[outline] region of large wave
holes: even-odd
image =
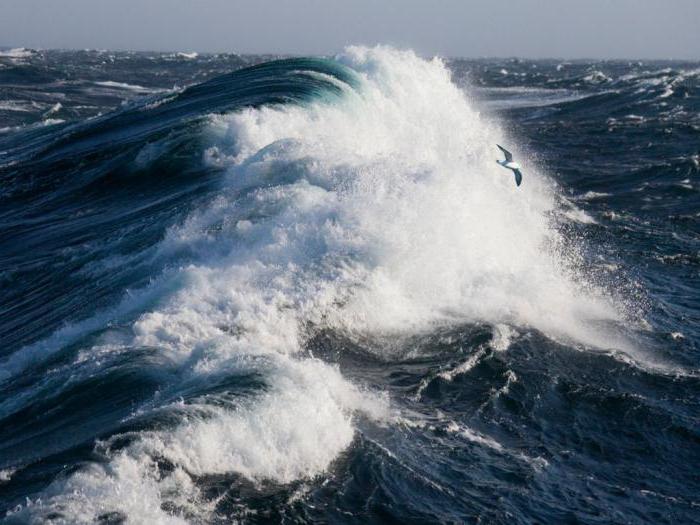
[[[509,173],[495,164],[497,142],[505,141],[503,130],[476,111],[463,91],[452,83],[444,62],[393,49],[351,47],[336,59],[332,70],[303,73],[317,88],[312,97],[286,99],[283,91],[270,100],[211,115],[199,132],[204,164],[223,172],[216,198],[167,231],[152,256],[165,261],[163,270],[148,286],[127,296],[119,307],[76,326],[75,332],[93,331],[112,316],[133,315],[125,330],[104,332],[74,357],[122,355],[145,350],[177,373],[177,384],[141,410],[170,415],[160,425],[111,437],[96,447],[101,459],[52,484],[37,502],[14,515],[58,513],[70,521],[88,521],[113,513],[154,523],[186,521],[214,511],[216,503],[197,489],[198,477],[232,472],[256,482],[269,479],[284,483],[321,474],[352,441],[358,416],[391,425],[392,405],[385,395],[345,379],[337,368],[307,353],[306,342],[320,329],[336,330],[351,338],[370,338],[377,353],[396,351],[395,340],[446,325],[465,323],[503,324],[532,327],[555,339],[602,348],[625,344],[605,327],[623,317],[605,291],[586,281],[577,269],[578,253],[561,236],[555,220],[559,199],[549,179],[528,163],[526,153],[510,146],[525,165],[525,183],[517,189]],[[40,353],[36,346],[17,352],[6,369],[15,374]],[[291,60],[277,74],[305,71],[305,63]],[[203,385],[225,385],[199,395]],[[256,88],[255,76],[248,73],[249,89]],[[240,385],[232,391],[224,386],[233,379]],[[96,358],[94,374],[103,373]]]

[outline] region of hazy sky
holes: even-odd
[[[383,43],[412,48],[422,54],[475,57],[479,56],[679,58],[700,59],[700,0],[431,0],[25,0],[0,0],[0,46],[54,48],[92,48],[187,51],[266,52],[300,54],[326,54],[338,52],[347,44],[370,44]]]

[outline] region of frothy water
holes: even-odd
[[[477,323],[495,327],[494,351],[505,351],[518,330],[533,329],[553,340],[585,349],[621,352],[643,361],[627,328],[626,308],[603,286],[586,277],[578,244],[562,237],[561,222],[571,220],[571,208],[562,210],[559,190],[497,122],[481,114],[442,61],[384,47],[351,47],[334,60],[350,69],[356,84],[314,72],[319,81],[332,82],[341,93],[298,104],[263,105],[210,116],[200,132],[202,164],[221,173],[215,197],[170,229],[149,254],[166,268],[145,286],[131,291],[115,309],[101,312],[7,358],[3,379],[15,378],[30,366],[113,321],[120,327],[103,332],[67,366],[92,359],[90,373],[102,375],[104,362],[139,349],[177,374],[179,386],[197,391],[200,385],[238,378],[258,387],[232,396],[224,388],[179,400],[182,391],[172,385],[136,414],[176,414],[176,423],[110,436],[95,447],[99,459],[56,481],[12,516],[41,519],[58,512],[69,522],[89,522],[98,517],[121,516],[135,522],[172,523],[213,519],[217,502],[201,492],[198,482],[202,477],[236,474],[257,485],[269,481],[284,484],[319,476],[354,442],[359,417],[381,427],[396,424],[398,409],[382,389],[344,376],[336,365],[313,356],[307,343],[325,329],[354,341],[374,341],[370,349],[380,358],[402,352],[395,341],[441,329]],[[495,143],[506,143],[524,167],[525,183],[517,189],[509,172],[497,165]],[[453,422],[447,431],[502,453],[500,442]],[[448,382],[473,369],[489,353],[482,348],[463,363],[434,376]],[[506,395],[516,375],[511,372],[498,394]]]

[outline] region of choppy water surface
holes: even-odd
[[[0,511],[7,523],[230,523],[304,522],[657,523],[700,522],[700,294],[700,63],[425,60],[410,52],[381,48],[350,48],[335,58],[290,58],[211,55],[4,50],[0,56]],[[510,173],[497,165],[497,142],[511,149],[524,168],[524,184],[517,189]]]

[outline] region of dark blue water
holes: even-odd
[[[386,48],[352,48],[334,59],[105,52],[3,51],[0,57],[0,514],[9,523],[297,523],[699,523],[700,509],[700,63],[466,60],[428,61]],[[525,174],[520,189],[498,164],[497,141],[513,151]]]

